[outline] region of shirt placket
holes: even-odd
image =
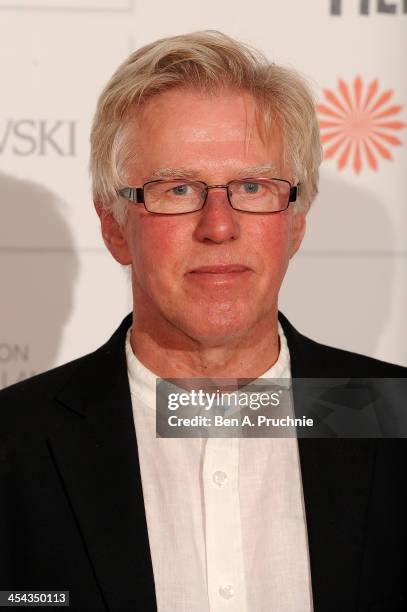
[[[239,438],[208,438],[205,446],[203,466],[203,481],[205,524],[205,533],[208,595],[210,612],[216,612],[233,611],[246,612],[246,590],[244,568],[239,496]]]

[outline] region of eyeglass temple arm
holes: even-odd
[[[296,201],[299,194],[299,184],[292,187],[291,186],[289,197],[289,202],[294,202]]]
[[[130,201],[134,203],[144,203],[144,189],[137,187],[129,187],[118,190],[118,194]]]

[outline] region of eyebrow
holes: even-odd
[[[202,180],[200,171],[181,167],[177,168],[164,167],[156,170],[151,174],[149,180],[163,180],[175,178],[198,180]],[[239,179],[240,178],[249,178],[266,174],[269,174],[273,176],[276,174],[276,167],[271,164],[263,164],[240,169],[233,178]]]
[[[149,180],[155,180],[175,178],[188,178],[195,179],[199,177],[199,172],[190,169],[179,167],[181,168],[172,168],[166,167],[164,168],[160,168],[154,171],[151,175]]]

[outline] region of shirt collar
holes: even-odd
[[[125,348],[126,352],[127,368],[131,394],[144,402],[155,405],[155,401],[156,381],[158,377],[150,370],[143,365],[133,352],[130,342],[131,328],[127,331]],[[290,368],[290,355],[286,338],[282,327],[278,321],[278,331],[280,343],[280,350],[278,359],[270,368],[258,378],[262,379],[276,378],[281,379],[290,379],[291,375]]]

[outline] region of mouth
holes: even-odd
[[[246,272],[250,270],[248,267],[240,264],[232,264],[228,265],[222,264],[218,264],[220,265],[204,266],[193,269],[188,273],[195,274],[215,274],[213,275],[221,274],[236,274]]]
[[[231,264],[227,265],[223,264],[217,265],[203,266],[190,270],[186,276],[193,280],[201,283],[216,284],[225,284],[241,280],[248,276],[253,271],[245,265],[239,264]]]

